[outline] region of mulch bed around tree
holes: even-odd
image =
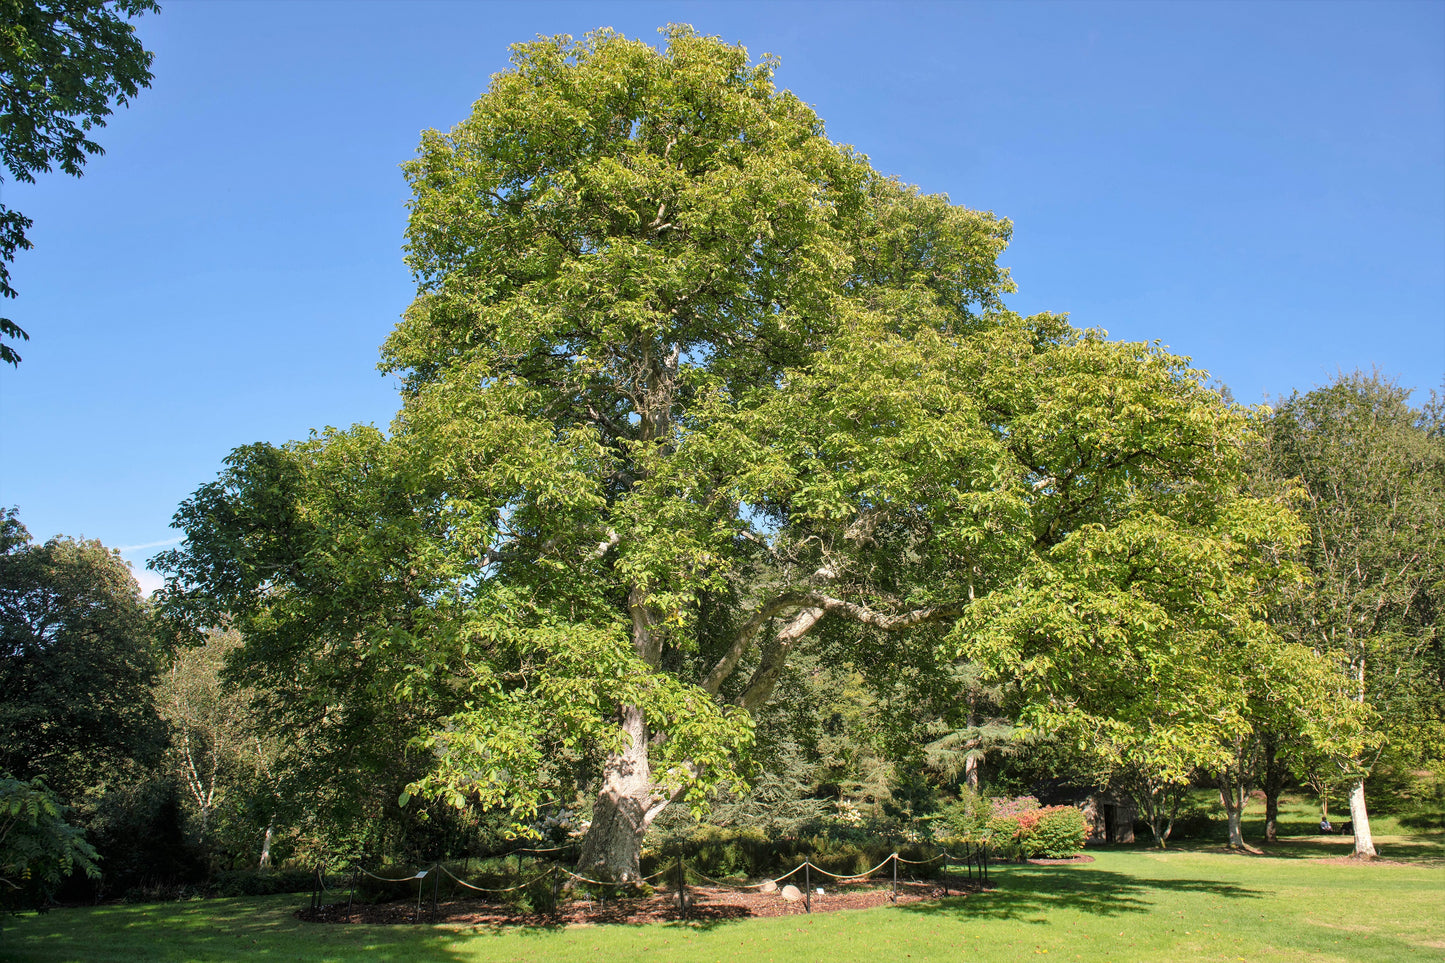
[[[608,924],[638,924],[681,920],[674,891],[651,896],[602,902],[577,899],[563,901],[560,914],[524,913],[501,904],[475,900],[441,901],[434,914],[429,901],[423,899],[419,922],[479,927],[543,927]],[[690,921],[707,921],[806,914],[804,901],[789,902],[776,893],[708,886],[688,888]],[[353,904],[349,910],[345,902],[298,910],[295,915],[303,921],[337,923],[408,924],[418,922],[417,903]],[[824,895],[812,895],[812,913],[868,908],[891,904],[891,885],[872,883],[825,887]],[[898,904],[944,898],[943,887],[935,881],[898,883]],[[968,884],[950,883],[949,896],[966,895]]]
[[[1081,854],[1073,857],[1056,859],[1040,858],[1031,858],[1026,861],[1032,865],[1062,865],[1092,863],[1096,859],[1091,855],[1085,854]]]

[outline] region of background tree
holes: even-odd
[[[1190,717],[1192,713],[1177,711],[1178,707],[1155,707],[1163,710],[1158,717],[1133,720],[1133,725],[1121,721],[1092,732],[1080,734],[1091,753],[1102,763],[1102,784],[1124,791],[1137,804],[1139,813],[1149,829],[1155,845],[1163,850],[1172,833],[1175,820],[1197,773],[1222,758],[1218,727],[1198,718],[1180,720],[1180,716]]]
[[[155,686],[155,703],[170,732],[165,762],[168,773],[182,786],[193,835],[214,863],[242,862],[270,866],[268,842],[275,837],[274,816],[278,810],[274,780],[281,739],[278,733],[267,731],[254,714],[255,694],[231,683],[226,673],[226,660],[242,643],[234,630],[218,629],[206,633],[201,644],[176,647]]]
[[[147,763],[157,759],[166,739],[149,693],[158,661],[149,610],[125,561],[99,543],[58,537],[36,546],[12,509],[0,516],[0,690],[6,694],[0,706],[0,768],[25,781],[41,775],[67,804],[132,760]]]
[[[1409,407],[1407,391],[1377,374],[1355,372],[1307,393],[1295,393],[1281,403],[1268,423],[1265,468],[1277,479],[1299,485],[1304,498],[1303,511],[1309,534],[1305,557],[1314,579],[1275,619],[1294,638],[1339,661],[1352,681],[1352,697],[1375,717],[1379,737],[1372,752],[1337,761],[1351,773],[1350,806],[1357,856],[1374,856],[1365,792],[1366,777],[1381,752],[1396,746],[1418,762],[1442,755],[1437,744],[1445,711],[1441,696],[1437,602],[1445,570],[1445,444],[1429,414]]]
[[[1251,850],[1242,835],[1242,815],[1251,791],[1279,773],[1282,733],[1294,752],[1343,760],[1358,757],[1370,746],[1368,709],[1352,698],[1336,665],[1302,644],[1275,639],[1248,647],[1233,672],[1241,687],[1240,717],[1238,723],[1224,729],[1220,738],[1222,752],[1212,769],[1227,818],[1230,847]],[[1277,810],[1277,786],[1274,806],[1267,805],[1266,838],[1270,834],[1269,819]]]
[[[36,172],[49,172],[57,164],[64,173],[79,177],[88,157],[104,151],[89,135],[95,127],[103,127],[115,104],[124,105],[151,81],[152,54],[143,49],[128,18],[159,9],[153,0],[0,0],[0,156],[9,175],[19,181],[34,183]],[[8,267],[18,251],[32,247],[26,235],[32,220],[0,203],[0,297],[15,298]],[[0,338],[28,339],[28,334],[11,319],[0,317]],[[21,359],[11,345],[0,342],[0,361],[18,364]]]
[[[197,869],[184,837],[181,804],[174,785],[158,767],[167,743],[167,730],[156,710],[152,689],[161,658],[151,611],[123,559],[97,542],[56,537],[41,545],[34,544],[13,510],[0,516],[0,692],[0,769],[28,782],[41,776],[103,859],[104,876],[98,885],[123,887],[145,881],[192,879]],[[78,878],[67,894],[77,899],[98,895]]]
[[[1008,686],[996,683],[988,685],[981,680],[979,668],[966,662],[949,668],[950,678],[947,685],[955,700],[952,710],[941,717],[923,748],[927,764],[946,781],[956,781],[976,792],[980,786],[980,768],[990,754],[1012,754],[1022,747],[1024,736],[1004,708]]]
[[[26,905],[44,906],[67,877],[77,870],[92,878],[99,875],[97,851],[85,840],[82,830],[67,819],[68,809],[45,785],[44,780],[38,777],[28,782],[0,776],[0,910],[14,910]]]

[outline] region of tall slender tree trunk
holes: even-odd
[[[1373,843],[1369,822],[1365,793],[1365,779],[1362,775],[1351,787],[1349,801],[1352,829],[1354,836],[1354,857],[1364,859],[1373,859],[1378,855]],[[1363,705],[1366,701],[1366,661],[1362,643],[1361,648],[1356,660],[1357,688],[1356,700]]]
[[[1351,788],[1349,800],[1352,828],[1354,836],[1354,854],[1355,858],[1370,859],[1376,858],[1378,854],[1374,846],[1370,827],[1365,795],[1365,781],[1361,777]]]
[[[1221,803],[1226,813],[1230,848],[1258,853],[1258,850],[1245,843],[1242,833],[1242,814],[1248,799],[1247,786],[1241,781],[1236,779],[1230,774],[1221,774],[1219,781],[1219,792]]]
[[[1266,798],[1266,813],[1265,832],[1266,842],[1277,843],[1277,831],[1279,800],[1284,781],[1284,768],[1278,760],[1278,740],[1272,735],[1264,739],[1265,767],[1263,786]]]
[[[259,862],[259,868],[262,870],[269,870],[272,866],[271,848],[274,835],[274,821],[268,821],[268,825],[265,831]]]
[[[1242,836],[1242,806],[1225,802],[1227,820],[1229,847],[1242,850],[1247,848]]]
[[[964,764],[964,782],[969,789],[976,792],[979,785],[979,759],[974,750],[981,751],[983,741],[979,740],[978,744],[966,747],[966,754]],[[970,710],[967,717],[967,726],[976,731],[978,723],[976,712],[973,707],[973,697],[970,697]]]

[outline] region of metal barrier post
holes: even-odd
[[[438,911],[438,904],[439,888],[441,875],[439,862],[433,866],[434,875],[434,879],[432,909],[432,917],[434,923],[436,919]]]
[[[359,883],[359,868],[354,868],[351,889],[348,899],[347,910],[348,920],[352,911],[352,906]]]
[[[554,864],[552,872],[553,880],[552,892],[553,904],[553,915],[560,915],[560,867]]]
[[[804,866],[805,874],[805,906],[806,912],[811,913],[811,897],[812,891],[810,875],[810,870],[811,866],[810,857],[805,857],[805,862]]]
[[[688,920],[688,912],[687,899],[685,885],[685,858],[679,854],[679,858],[677,866],[678,870],[678,897],[680,913],[683,920]]]
[[[892,887],[891,902],[896,903],[897,899],[898,875],[898,855],[895,851],[891,856],[892,864]]]
[[[944,896],[949,897],[949,857],[946,850],[940,852],[940,863],[942,875]]]

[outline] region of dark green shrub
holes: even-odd
[[[935,834],[941,839],[951,841],[978,841],[984,838],[993,815],[993,804],[988,798],[966,789],[956,801],[947,804],[941,808],[939,818],[935,824]]]
[[[864,838],[851,832],[841,833],[822,832],[810,835],[770,840],[757,830],[703,826],[685,839],[668,841],[643,855],[642,871],[645,876],[669,868],[680,852],[688,862],[689,871],[719,880],[738,877],[775,878],[798,867],[808,857],[819,868],[844,877],[866,872],[886,860],[893,851],[913,862],[900,874],[911,877],[930,877],[937,874],[939,846],[931,842],[914,842],[875,835]]]
[[[739,876],[751,877],[767,873],[773,860],[773,843],[759,830],[748,828],[725,828],[710,826],[701,826],[683,844],[683,851],[690,865],[695,871],[717,879]]]
[[[1188,839],[1205,839],[1215,835],[1216,821],[1207,810],[1197,806],[1189,806],[1180,810],[1174,819],[1169,840]],[[1136,827],[1136,834],[1147,839],[1149,831],[1146,823],[1142,828]]]
[[[1031,858],[1066,859],[1077,855],[1083,848],[1087,833],[1083,812],[1073,806],[1051,806],[1019,817],[1021,825],[1032,823],[1024,827],[1023,846],[1026,855]]]
[[[246,870],[224,870],[214,873],[207,888],[213,895],[225,897],[256,896],[311,891],[316,881],[315,872],[308,870],[291,870],[261,871],[250,869]],[[335,876],[329,876],[326,881],[333,887],[342,885]],[[344,885],[349,886],[349,877]]]

